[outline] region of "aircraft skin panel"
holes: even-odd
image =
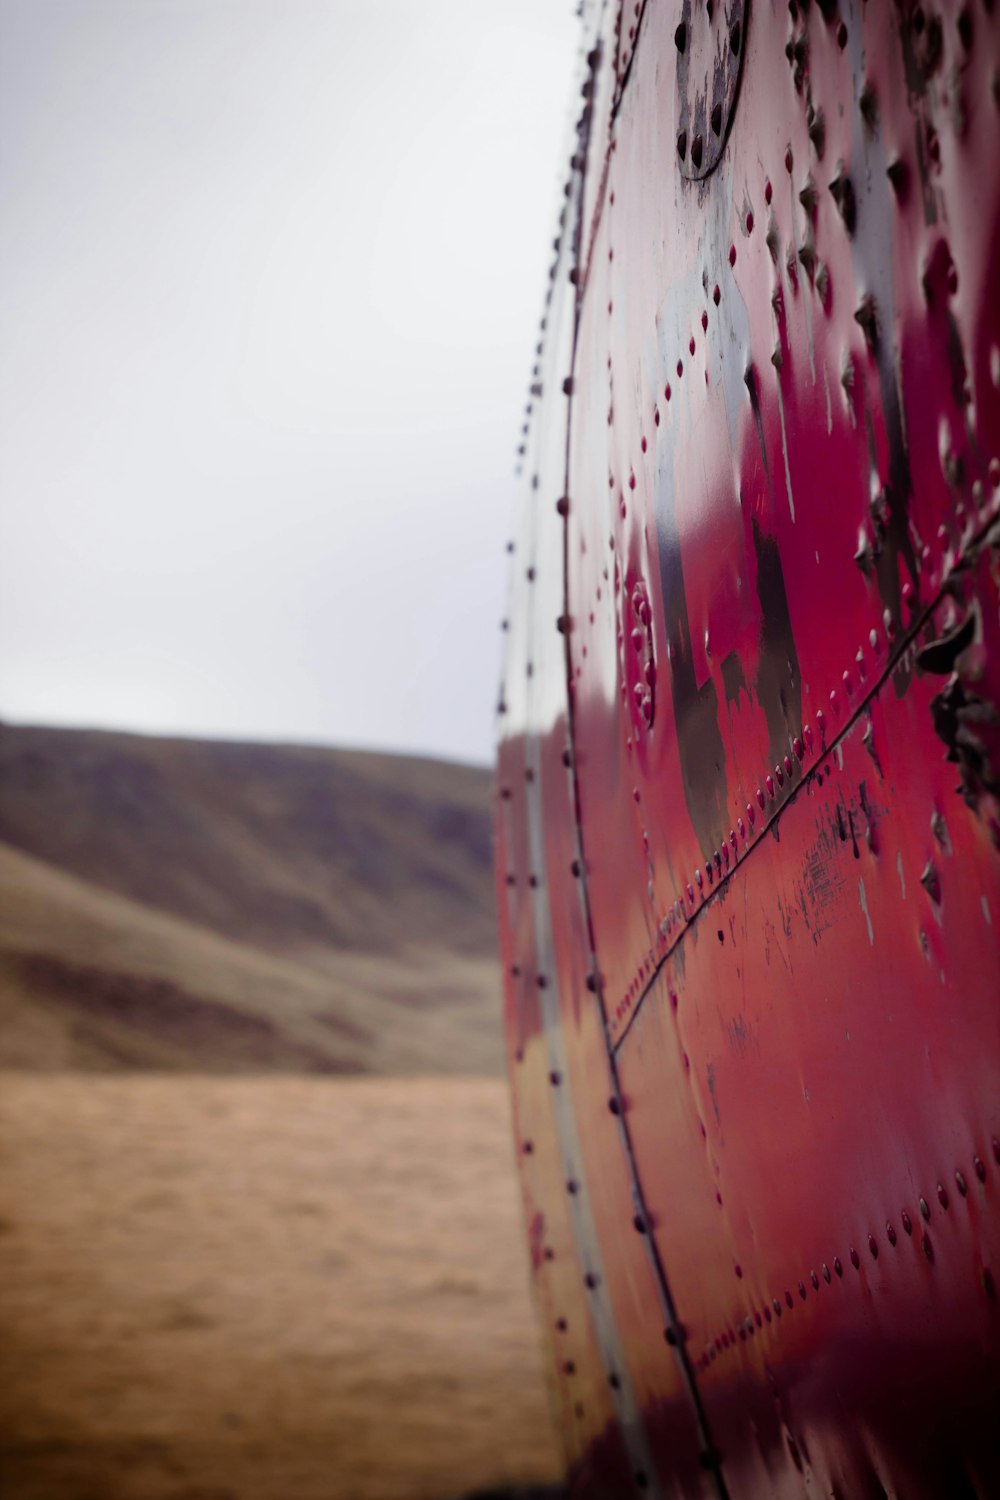
[[[1000,374],[1000,13],[985,4],[608,4],[586,7],[579,108],[520,461],[526,483],[515,541],[499,724],[497,858],[509,1054],[528,1231],[574,1494],[969,1497],[1000,1493],[1000,1444],[994,1432],[1000,1385]]]

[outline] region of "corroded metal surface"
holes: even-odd
[[[686,1],[588,10],[581,97],[523,448],[524,506],[516,541],[500,722],[497,845],[508,1042],[536,1285],[548,1324],[571,1473],[581,1494],[924,1496],[1000,1494],[1000,1448],[992,1430],[1000,1386],[1000,1012],[998,986],[1000,795],[1000,21],[991,6],[707,4]]]

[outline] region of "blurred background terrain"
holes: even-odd
[[[560,1472],[530,1299],[503,1063],[490,860],[488,772],[408,757],[2,727],[0,740],[0,1492],[9,1500],[98,1497],[239,1500],[244,1497],[439,1497],[553,1482]]]

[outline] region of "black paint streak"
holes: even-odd
[[[786,753],[790,736],[798,733],[801,723],[801,685],[798,659],[792,628],[779,549],[775,538],[764,536],[754,519],[753,537],[757,560],[757,590],[761,608],[760,655],[755,688],[767,721],[771,759],[777,763]]]
[[[719,721],[717,689],[710,675],[700,687],[696,680],[680,545],[672,493],[664,487],[667,499],[659,508],[658,523],[661,585],[672,682],[673,708],[686,804],[693,828],[704,850],[719,846],[728,803],[724,746]]]
[[[739,695],[742,690],[750,701],[750,691],[743,670],[738,652],[734,647],[720,663],[720,667],[727,705],[739,706]]]

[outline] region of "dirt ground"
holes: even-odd
[[[40,1076],[0,1075],[0,1494],[7,1500],[438,1500],[479,1489],[556,1481],[561,1465],[542,1376],[511,1149],[506,1086],[496,1080],[445,1080]]]

